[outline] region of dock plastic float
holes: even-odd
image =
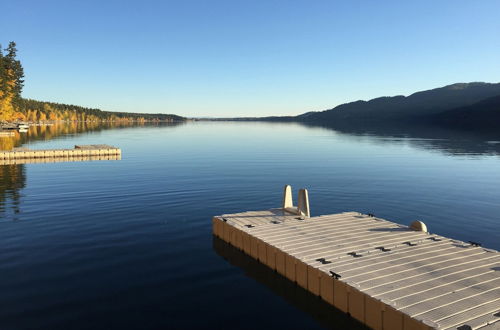
[[[121,160],[121,155],[105,155],[103,156],[74,156],[42,158],[28,158],[6,159],[0,159],[0,165],[17,165],[24,164],[47,163],[70,162],[102,161],[108,160]]]
[[[33,150],[26,148],[18,148],[11,151],[0,151],[0,164],[17,164],[32,163],[49,162],[91,160],[112,160],[121,159],[121,149],[107,145],[76,145],[74,149],[59,149]],[[94,159],[85,159],[90,157]],[[98,159],[100,157],[103,159]]]
[[[263,211],[253,211],[217,216],[213,217],[213,234],[276,271],[345,313],[374,329],[394,330],[455,329],[500,329],[500,254],[494,250],[483,248],[476,242],[464,242],[429,233],[424,223],[417,221],[406,227],[371,215],[355,212],[309,217],[309,204],[306,190],[301,190],[299,207],[294,207],[291,198],[291,187],[285,186],[282,208]]]

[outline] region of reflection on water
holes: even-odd
[[[369,329],[365,326],[341,311],[335,308],[321,299],[264,265],[217,237],[213,235],[213,248],[215,252],[226,260],[231,264],[244,270],[245,274],[249,277],[264,285],[269,289],[295,307],[307,313],[317,320],[322,325],[327,328],[334,329]]]
[[[13,212],[13,214],[19,213],[20,205],[21,189],[25,188],[26,184],[26,173],[24,165],[2,165],[0,168],[0,216],[6,216],[9,210]]]
[[[61,136],[74,135],[83,133],[96,132],[111,129],[117,129],[131,127],[154,126],[172,126],[181,125],[184,123],[168,123],[130,122],[67,122],[63,123],[57,123],[53,125],[49,125],[31,126],[26,132],[14,131],[2,131],[0,135],[0,150],[10,150],[30,142],[42,140],[50,140],[55,139]]]
[[[20,213],[21,198],[21,189],[26,188],[26,171],[25,164],[43,164],[48,163],[71,162],[105,161],[121,160],[121,155],[98,155],[96,156],[85,156],[63,157],[37,158],[4,159],[0,159],[0,216],[7,218],[9,211],[12,212],[11,216],[16,219],[15,214]]]
[[[30,159],[0,160],[0,202],[0,216],[6,218],[10,217],[15,218],[15,214],[19,213],[20,209],[20,205],[21,189],[26,188],[26,170],[23,164],[32,163],[48,163],[66,161],[114,160],[121,159],[121,156],[97,156],[93,157],[75,157],[71,159],[66,158],[34,159]],[[129,127],[134,126],[143,126],[145,123],[109,122],[72,122],[68,123],[61,123],[50,125],[31,126],[28,131],[1,131],[0,138],[0,150],[11,150],[32,141],[47,140],[55,139],[60,136],[74,135],[89,132],[94,132],[108,129]]]
[[[108,129],[90,125],[90,133],[81,127],[35,127],[25,136],[18,136],[10,146],[28,145],[31,149],[62,148],[82,144],[109,144],[122,148],[122,161],[76,162],[1,166],[0,203],[0,275],[0,329],[138,329],[218,328],[222,324],[238,328],[255,329],[263,326],[291,329],[318,328],[318,320],[326,326],[353,327],[345,318],[332,317],[332,308],[247,258],[245,263],[255,264],[249,268],[232,266],[215,252],[223,253],[212,240],[210,217],[217,214],[268,209],[279,205],[283,184],[308,188],[313,216],[353,210],[373,214],[405,225],[416,219],[425,222],[431,231],[447,237],[482,243],[485,247],[499,249],[500,156],[468,156],[484,149],[466,146],[467,156],[439,149],[443,142],[426,144],[424,136],[368,135],[327,130],[295,124],[191,122],[180,126],[162,125]],[[456,149],[461,143],[446,141]]]
[[[321,128],[339,133],[345,134],[351,137],[360,139],[365,138],[372,139],[377,137],[378,143],[406,143],[419,148],[437,151],[449,155],[500,155],[500,130],[495,134],[489,133],[485,135],[476,132],[476,133],[443,129],[438,127],[420,126],[377,126],[355,127],[334,125],[304,124],[306,126],[311,127],[316,129]]]
[[[70,135],[76,135],[84,133],[97,132],[110,129],[116,129],[132,127],[155,126],[176,126],[184,123],[166,123],[124,122],[66,122],[49,125],[32,126],[27,130],[20,131],[14,130],[4,131],[0,131],[0,150],[12,150],[31,142],[45,140],[51,140]],[[120,160],[120,155],[109,155],[105,156],[99,156],[47,158],[0,160],[0,172],[2,179],[0,183],[0,216],[7,216],[6,211],[11,210],[15,214],[20,212],[20,203],[21,189],[25,188],[26,184],[26,170],[23,164],[38,163],[77,162],[85,161]]]
[[[469,155],[500,155],[500,137],[475,135],[467,133],[426,127],[408,126],[403,127],[385,126],[359,127],[357,128],[329,125],[287,123],[276,123],[258,122],[259,126],[294,126],[305,127],[315,130],[325,130],[333,133],[338,136],[343,136],[353,143],[373,143],[378,146],[387,145],[408,145],[422,149],[436,151],[448,155],[458,156]],[[172,127],[187,124],[183,123],[167,123],[113,122],[71,122],[49,125],[31,126],[27,132],[11,131],[0,131],[0,150],[10,150],[37,141],[53,140],[61,137],[74,136],[85,133],[95,133],[106,130],[139,127]],[[26,186],[26,171],[22,164],[33,163],[44,163],[72,161],[115,160],[121,159],[121,157],[110,156],[102,157],[83,157],[71,159],[64,158],[36,159],[0,160],[0,170],[2,174],[2,182],[0,182],[0,213],[4,213],[9,206],[15,213],[19,211],[19,204],[20,190]],[[234,125],[233,122],[226,125]]]
[[[500,130],[498,135],[488,135],[474,134],[461,131],[446,130],[434,127],[412,126],[384,126],[360,127],[356,128],[330,125],[285,123],[272,123],[260,122],[259,125],[301,125],[315,129],[324,129],[347,135],[352,139],[377,138],[377,143],[408,143],[419,148],[430,149],[453,155],[500,155]],[[114,129],[133,127],[173,126],[186,125],[185,123],[146,123],[124,122],[70,122],[51,125],[31,126],[27,132],[11,131],[0,132],[0,150],[11,150],[33,141],[50,140],[63,136]]]

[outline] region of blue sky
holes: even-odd
[[[330,108],[342,103],[385,95],[407,94],[452,83],[476,81],[500,82],[500,0],[466,1],[457,0],[443,1],[294,1],[237,1],[189,1],[68,1],[1,1],[2,17],[0,21],[0,42],[5,46],[11,39],[17,42],[26,77],[24,97],[100,108],[113,111],[155,112],[172,113],[188,116],[250,116],[294,114]]]

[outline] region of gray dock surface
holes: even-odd
[[[500,255],[497,251],[483,248],[476,245],[420,231],[379,218],[354,212],[350,212],[307,218],[302,218],[279,209],[263,211],[255,211],[221,215],[213,218],[213,233],[217,236],[341,310],[374,329],[460,329],[500,329]]]

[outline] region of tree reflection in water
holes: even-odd
[[[25,165],[0,165],[0,218],[3,218],[12,212],[14,219],[16,214],[20,212],[20,205],[21,189],[25,188],[26,184],[26,172]]]

